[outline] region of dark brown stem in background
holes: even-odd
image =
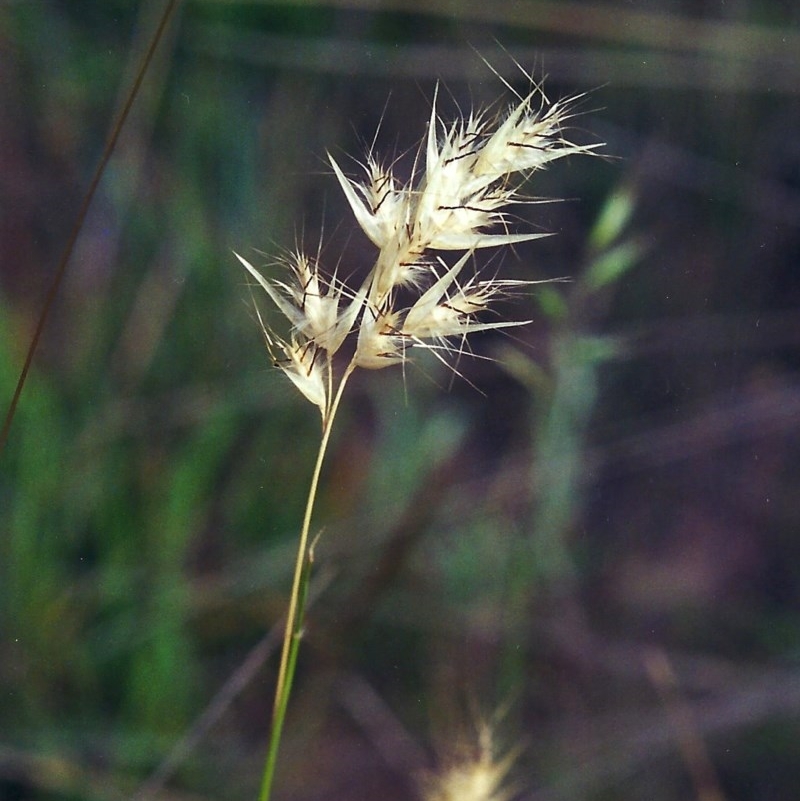
[[[90,206],[106,167],[109,161],[159,43],[171,17],[180,0],[168,0],[165,8],[137,72],[133,85],[108,137],[102,154],[82,203],[45,298],[44,304],[35,329],[0,435],[0,454],[4,450],[9,434],[10,429],[33,359],[50,312]]]

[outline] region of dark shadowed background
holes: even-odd
[[[275,667],[267,635],[285,609],[296,538],[318,438],[318,414],[267,361],[246,277],[231,250],[265,266],[301,241],[343,276],[368,269],[374,250],[355,227],[325,157],[331,151],[352,175],[370,145],[409,172],[437,90],[440,115],[512,100],[530,87],[515,61],[541,79],[551,100],[583,93],[572,135],[581,142],[604,142],[605,159],[572,157],[535,176],[525,191],[566,201],[518,208],[525,225],[557,233],[488,262],[511,277],[572,279],[535,288],[502,311],[531,325],[472,340],[478,359],[460,361],[461,379],[422,356],[411,369],[360,374],[349,389],[323,480],[313,598],[277,781],[277,799],[414,799],[418,775],[477,739],[481,720],[492,723],[499,755],[521,746],[511,782],[526,801],[721,801],[784,801],[800,788],[800,9],[792,2],[421,0],[187,0],[172,21],[94,200],[42,340],[0,466],[0,800],[85,801],[132,798],[188,799],[254,799],[264,753]],[[0,5],[0,383],[5,413],[48,287],[113,121],[165,4],[162,0],[5,0]]]

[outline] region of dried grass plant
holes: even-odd
[[[269,279],[240,254],[237,258],[287,321],[290,333],[283,335],[257,311],[271,360],[321,413],[321,438],[298,542],[295,568],[287,615],[260,801],[269,799],[303,626],[304,605],[313,553],[310,537],[313,510],[323,463],[339,405],[350,377],[359,368],[373,370],[406,365],[414,351],[429,351],[458,375],[458,358],[469,353],[468,336],[475,332],[519,326],[528,322],[487,316],[496,300],[524,289],[535,280],[508,280],[482,272],[475,264],[478,251],[501,248],[549,235],[538,232],[511,231],[510,207],[533,201],[521,188],[535,172],[568,155],[593,153],[599,145],[573,143],[564,126],[575,114],[575,99],[550,103],[541,86],[525,73],[531,89],[503,110],[474,110],[447,123],[438,113],[435,96],[426,135],[418,150],[410,180],[404,184],[393,167],[370,151],[363,160],[361,178],[349,178],[335,158],[328,159],[357,223],[378,251],[374,264],[358,287],[323,269],[318,258],[298,250],[278,262],[286,277]],[[501,762],[492,785],[505,773]],[[502,798],[492,790],[485,797]]]

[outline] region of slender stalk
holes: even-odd
[[[298,545],[293,583],[290,597],[275,696],[268,748],[258,801],[266,801],[270,798],[285,715],[291,690],[302,633],[305,594],[307,590],[310,570],[309,548],[308,544],[311,522],[322,468],[333,425],[343,392],[349,378],[357,365],[352,361],[343,374],[332,403],[323,420],[322,436],[312,477]]]
[[[78,212],[66,244],[62,252],[55,272],[49,287],[32,337],[27,350],[25,360],[0,432],[0,454],[4,450],[19,401],[39,343],[82,228],[90,206],[143,81],[146,73],[172,14],[180,0],[168,0],[146,52],[137,71],[133,84],[107,139],[104,148]]]

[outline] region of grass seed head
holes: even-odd
[[[286,281],[267,279],[240,255],[239,260],[290,323],[291,339],[283,340],[270,330],[267,337],[282,354],[276,361],[305,396],[324,411],[329,399],[334,357],[351,333],[355,339],[346,373],[357,367],[374,370],[406,361],[411,347],[426,348],[438,356],[463,352],[468,333],[523,324],[518,321],[480,319],[498,297],[530,282],[479,278],[477,272],[465,280],[461,277],[476,251],[535,239],[548,234],[510,231],[509,206],[526,201],[518,188],[532,173],[567,155],[592,153],[599,144],[581,145],[569,141],[564,125],[574,115],[572,101],[550,102],[536,85],[527,96],[521,96],[503,113],[474,112],[447,123],[439,117],[434,101],[426,135],[410,179],[405,183],[370,153],[362,166],[362,179],[349,178],[331,155],[328,159],[356,222],[378,251],[374,265],[357,290],[322,275],[318,262],[298,252],[283,262],[290,276]],[[463,252],[451,265],[435,253]]]
[[[516,793],[515,789],[508,786],[507,777],[518,755],[516,750],[497,757],[494,750],[492,731],[485,723],[481,728],[477,748],[472,748],[447,760],[439,771],[427,773],[422,777],[421,792],[423,801],[509,801]]]

